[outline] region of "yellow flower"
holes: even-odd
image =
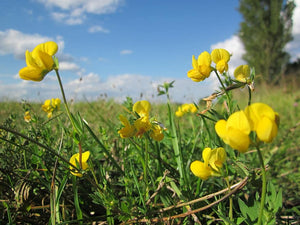
[[[190,104],[184,104],[178,107],[177,111],[175,113],[176,116],[179,117],[180,117],[189,112],[193,113],[197,112],[197,107],[192,103]]]
[[[162,132],[163,130],[161,126],[157,124],[153,125],[152,126],[150,136],[152,138],[157,141],[159,141],[163,140],[164,136],[163,132]]]
[[[26,111],[24,115],[24,119],[26,122],[30,122],[31,120],[31,116],[29,111]]]
[[[230,59],[230,55],[228,51],[224,49],[214,49],[211,53],[211,57],[213,62],[216,64],[216,68],[221,74],[225,71],[228,71],[228,62]]]
[[[127,118],[122,115],[120,115],[119,118],[121,122],[124,126],[125,127],[121,129],[117,132],[120,134],[121,138],[126,138],[134,136],[135,132],[135,127],[132,125],[130,123]]]
[[[205,148],[202,153],[203,162],[197,160],[191,163],[190,168],[193,174],[198,177],[204,180],[208,179],[211,176],[219,176],[220,174],[220,169],[225,161],[226,159],[226,153],[224,149],[225,148],[219,148],[213,149],[209,148]]]
[[[149,113],[151,108],[151,106],[149,102],[145,100],[140,101],[136,102],[133,106],[133,112],[135,112],[141,117],[149,117]]]
[[[53,99],[53,97],[51,101],[53,102],[51,103],[53,108],[57,110],[61,109],[60,108],[61,100],[59,98]]]
[[[259,140],[269,143],[270,142],[276,137],[278,130],[279,121],[279,117],[277,113],[269,106],[263,103],[254,103],[246,107],[245,112],[249,120],[250,126],[252,131],[255,131]]]
[[[74,167],[70,165],[70,167],[69,167],[71,171],[70,172],[74,175],[80,177],[82,177],[82,174],[75,168],[82,168],[80,169],[85,170],[89,168],[87,161],[88,160],[90,155],[90,151],[85,151],[87,152],[82,153],[82,157],[81,166],[80,164],[79,153],[74,154],[70,159],[70,161],[69,161]]]
[[[193,174],[198,177],[202,179],[202,180],[206,180],[210,177],[212,173],[212,169],[208,166],[208,164],[204,162],[204,163],[198,160],[195,161],[190,164],[190,168]]]
[[[234,72],[234,76],[238,81],[246,83],[248,79],[250,76],[250,67],[247,65],[241,65],[237,67]]]
[[[205,51],[198,56],[198,60],[196,60],[194,54],[192,58],[192,63],[193,69],[189,70],[187,74],[187,76],[193,80],[193,81],[198,82],[202,81],[210,76],[211,70],[212,72],[211,63],[211,57],[209,53]]]
[[[137,131],[136,136],[141,137],[143,134],[151,129],[151,124],[149,118],[149,114],[151,107],[150,103],[148,101],[144,100],[136,102],[133,106],[133,112],[134,112],[138,114],[140,118],[137,119],[134,123],[134,127],[135,127]]]
[[[61,100],[59,98],[53,99],[53,97],[50,101],[50,99],[46,100],[45,101],[43,105],[42,106],[42,110],[46,112],[47,114],[48,112],[47,117],[50,118],[52,117],[53,111],[59,110],[60,108]]]
[[[56,43],[52,41],[51,41],[37,45],[31,53],[27,49],[25,54],[26,58],[26,62],[27,66],[23,68],[19,71],[19,77],[25,80],[39,81],[43,80],[43,79],[46,75],[48,73],[54,69],[55,64],[52,57],[57,51],[58,47]]]
[[[249,122],[247,117],[244,111],[239,111],[234,113],[229,117],[227,121],[223,120],[219,120],[215,125],[215,129],[218,136],[222,138],[225,143],[229,145],[234,149],[238,150],[239,152],[243,153],[247,151],[250,144],[250,140],[249,136],[250,132],[251,131]]]
[[[226,157],[226,152],[224,148],[220,147],[219,148],[213,149],[209,148],[205,148],[203,152],[203,156],[205,154],[209,156],[210,157],[206,157],[209,165],[211,166],[214,171],[219,172],[220,168],[222,168],[222,166],[225,161],[227,156]],[[207,152],[204,152],[205,151]],[[208,153],[209,152],[211,153]]]
[[[152,125],[151,125],[150,121],[148,117],[141,117],[134,122],[134,127],[135,127],[137,131],[136,135],[137,137],[141,137],[144,133],[150,130]]]
[[[134,136],[134,135],[140,138],[141,137],[147,132],[149,132],[150,137],[157,141],[161,141],[164,137],[163,130],[162,126],[154,119],[153,118],[149,119],[149,114],[151,107],[150,103],[148,101],[142,100],[144,101],[139,101],[134,104],[132,109],[135,114],[138,118],[134,121],[133,125],[122,115],[119,116],[120,120],[124,126],[125,127],[118,131],[119,135],[120,133],[121,138],[126,138]]]

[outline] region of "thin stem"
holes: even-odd
[[[144,155],[145,153],[144,158],[144,175],[145,185],[148,186],[147,176],[148,174],[147,175],[148,171],[148,167],[147,169],[148,165],[148,141],[146,137],[145,140],[145,151]]]
[[[55,70],[59,84],[63,99],[66,110],[69,118],[72,124],[73,128],[77,131],[75,124],[73,120],[73,118],[69,109],[65,95],[65,94],[62,83],[58,70],[59,69],[55,69]]]
[[[79,163],[81,169],[82,167],[82,147],[80,142],[78,143],[79,151]]]
[[[250,89],[249,85],[247,85],[249,96],[248,101],[248,105],[252,104],[251,103],[251,98],[252,96],[251,91],[251,87]]]
[[[47,150],[52,153],[52,154],[56,156],[66,163],[78,170],[77,166],[72,164],[71,163],[60,155],[53,149],[41,143],[40,143],[33,139],[23,134],[11,129],[4,126],[0,125],[0,129],[6,130],[8,132],[12,133],[25,139]],[[23,146],[17,145],[16,143],[12,142],[10,142],[12,144],[19,147],[23,148],[27,150],[27,148]],[[1,138],[0,139],[1,139],[9,142],[9,140],[8,140]]]
[[[266,190],[266,172],[264,163],[263,159],[262,154],[258,146],[256,146],[260,162],[261,166],[262,180],[262,186],[261,199],[260,210],[258,220],[258,225],[260,225],[262,224],[262,220],[264,209],[265,204]]]
[[[233,200],[231,195],[229,198],[229,217],[230,221],[233,221]],[[229,182],[228,177],[225,178],[225,179],[228,189],[228,193],[230,193],[231,188]]]
[[[223,89],[224,90],[227,97],[229,108],[231,113],[231,102],[230,97],[221,79],[219,75],[215,69],[214,71]]]

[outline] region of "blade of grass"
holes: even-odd
[[[85,125],[87,129],[94,139],[100,146],[110,160],[116,167],[121,174],[124,175],[124,172],[116,161],[111,155],[104,145],[95,134],[89,126],[85,120],[83,120],[83,122]]]
[[[74,197],[74,204],[77,217],[77,220],[81,220],[77,222],[79,223],[77,224],[82,224],[82,219],[83,219],[82,215],[82,211],[80,207],[79,200],[78,192],[78,188],[76,180],[76,176],[72,176],[72,186]]]

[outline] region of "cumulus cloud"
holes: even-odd
[[[86,18],[86,14],[99,14],[97,15],[103,14],[114,13],[118,8],[122,4],[123,0],[83,0],[85,1],[79,0],[36,0],[36,1],[41,3],[45,5],[49,9],[52,11],[52,17],[56,20],[65,23],[69,25],[73,25],[82,24]]]
[[[134,52],[131,50],[126,49],[121,51],[120,52],[121,55],[126,55],[131,54]]]
[[[74,96],[78,100],[82,99],[83,96],[90,100],[95,100],[101,96],[106,96],[120,102],[124,101],[128,97],[132,97],[134,101],[142,99],[146,99],[150,101],[166,101],[166,96],[157,96],[157,87],[165,82],[170,82],[175,80],[174,87],[170,89],[170,95],[173,102],[195,102],[204,97],[212,93],[216,88],[209,80],[200,83],[196,83],[187,78],[174,79],[165,77],[163,78],[155,79],[150,76],[135,74],[126,74],[112,75],[102,80],[98,74],[94,73],[90,73],[79,79],[73,80],[66,84],[66,90],[69,90],[70,96]]]
[[[292,41],[287,45],[286,49],[290,52],[291,56],[291,61],[296,61],[299,57],[300,59],[300,0],[295,0],[296,8],[294,9],[293,16],[293,30],[292,28],[293,41]]]
[[[100,32],[105,33],[109,33],[110,31],[102,27],[103,26],[95,25],[97,26],[93,26],[88,29],[88,32],[91,33],[95,33]]]
[[[80,70],[80,68],[76,63],[72,62],[63,62],[59,63],[59,69],[63,71],[63,70],[76,71]]]
[[[166,102],[166,96],[157,96],[157,86],[166,82],[172,82],[174,79],[165,77],[156,79],[150,76],[137,74],[127,74],[111,75],[105,79],[101,79],[100,75],[95,73],[90,73],[78,78],[64,81],[64,87],[67,98],[77,101],[87,99],[91,101],[96,100],[102,96],[106,96],[120,102],[126,100],[126,97],[132,97],[134,101],[142,99],[146,99],[153,102]],[[60,91],[57,82],[56,77],[53,72],[48,74],[42,82],[23,81],[18,78],[19,82],[14,84],[0,82],[0,86],[1,90],[0,95],[1,98],[10,97],[10,99],[20,100],[23,99],[31,101],[43,101],[46,99],[54,97],[61,97]],[[178,79],[175,79],[174,87],[170,89],[170,94],[172,101],[181,103],[186,102],[196,102],[200,99],[212,93],[216,87],[208,80],[200,83],[196,83],[187,78],[182,78]]]
[[[54,39],[50,37],[39,35],[41,34],[29,34],[23,33],[17,30],[11,29],[9,29],[4,31],[0,31],[0,55],[2,55],[13,54],[15,58],[20,59],[24,59],[25,57],[25,52],[27,49],[31,51],[37,44],[42,43],[48,41],[56,41],[56,43],[58,43],[60,49],[64,49],[64,42],[61,36],[58,36]]]

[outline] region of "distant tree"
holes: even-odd
[[[256,73],[262,75],[264,80],[268,82],[277,83],[279,76],[284,70],[289,60],[290,56],[285,50],[286,44],[292,40],[292,16],[296,4],[292,1],[274,0],[240,0],[239,10],[245,20],[240,25],[240,30],[239,35],[245,47],[246,53],[243,57],[246,62],[251,66],[255,67]]]

